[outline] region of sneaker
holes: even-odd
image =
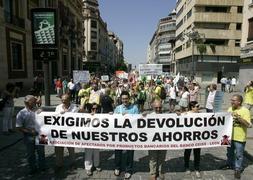
[[[124,176],[124,179],[130,179],[131,177],[131,173],[127,172],[126,172]]]
[[[86,172],[88,176],[92,176],[93,174],[91,170],[87,170]]]
[[[240,179],[241,177],[241,171],[239,170],[235,170],[235,171],[234,175],[235,179]]]
[[[201,178],[201,176],[200,171],[195,171],[195,174],[197,178]]]
[[[232,169],[230,165],[226,164],[221,166],[220,165],[219,169],[224,170]]]
[[[101,172],[102,170],[102,168],[100,167],[96,167],[96,171]]]
[[[120,174],[120,170],[116,169],[115,168],[114,173],[115,176],[119,176]]]

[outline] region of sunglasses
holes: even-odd
[[[156,109],[162,109],[162,107],[153,107]]]

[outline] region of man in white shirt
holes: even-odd
[[[216,84],[211,84],[209,88],[209,92],[206,103],[206,112],[214,112],[214,100],[216,92],[217,87]]]
[[[66,94],[65,94],[61,96],[62,104],[58,105],[56,108],[55,112],[60,113],[58,114],[63,114],[67,112],[78,112],[78,108],[73,104],[71,104],[71,99],[70,95]],[[61,147],[57,146],[55,147],[56,163],[56,171],[60,170],[63,166],[64,148],[65,147]],[[72,147],[67,147],[69,154],[70,159],[71,161],[71,165],[75,164],[74,163],[74,157],[75,153],[74,152],[74,148]]]
[[[69,83],[68,82],[67,86],[70,92],[71,96],[71,100],[74,101],[75,99],[75,82],[74,84],[73,79],[71,79]]]
[[[234,92],[235,91],[236,81],[236,79],[234,75],[231,81],[231,92]]]

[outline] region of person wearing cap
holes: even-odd
[[[62,104],[58,105],[55,110],[55,112],[60,113],[58,114],[63,114],[69,112],[78,112],[78,108],[73,104],[71,104],[71,95],[67,94],[65,94],[61,96],[61,98]],[[56,163],[56,169],[54,170],[58,171],[61,170],[63,166],[64,148],[65,147],[61,147],[57,146],[55,147]],[[71,166],[75,165],[74,164],[74,158],[75,154],[74,149],[73,147],[67,147],[68,150],[71,163]]]
[[[150,180],[156,180],[157,176],[159,176],[159,179],[163,180],[165,178],[164,175],[164,169],[166,154],[167,151],[165,150],[149,150],[148,152],[149,156],[149,160],[150,176]],[[153,101],[152,105],[154,112],[151,114],[161,114],[162,112],[162,104],[161,100],[154,100],[154,103]]]
[[[38,170],[43,171],[45,170],[45,151],[44,146],[35,145],[35,138],[38,134],[37,126],[35,118],[36,108],[36,98],[32,95],[27,95],[24,100],[25,108],[19,111],[16,117],[16,126],[17,130],[23,133],[24,137],[24,143],[26,147],[27,158],[30,170],[29,174],[31,175],[35,174]],[[37,152],[38,158],[36,158],[36,153],[34,152]]]

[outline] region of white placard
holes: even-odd
[[[90,75],[89,71],[73,70],[73,79],[74,83],[79,83],[77,82],[84,83],[88,83],[90,80]]]
[[[107,75],[103,75],[102,77],[101,75],[101,80],[104,81],[109,81],[109,76]]]
[[[163,73],[162,68],[162,64],[139,64],[139,74],[142,75],[161,75]]]

